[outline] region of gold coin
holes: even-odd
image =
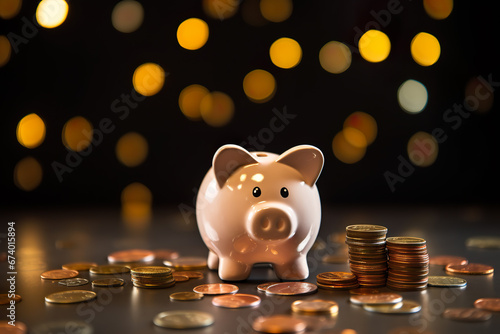
[[[197,257],[180,257],[176,259],[166,260],[162,263],[168,267],[172,267],[177,269],[190,270],[204,269],[207,265],[206,259],[205,258]]]
[[[268,287],[265,294],[280,295],[295,295],[308,294],[316,292],[318,288],[315,284],[310,283],[306,282],[284,282],[275,284]]]
[[[61,303],[65,304],[70,303],[75,303],[87,301],[94,299],[97,296],[95,292],[91,291],[81,290],[68,290],[65,291],[53,293],[45,297],[45,302],[56,303]]]
[[[136,267],[131,269],[131,274],[135,276],[138,275],[156,276],[167,275],[167,276],[172,274],[172,269],[166,267],[158,266],[142,266],[140,267]]]
[[[386,241],[388,245],[414,245],[418,246],[425,245],[426,243],[425,239],[414,237],[409,237],[403,236],[401,237],[387,237]]]
[[[157,326],[166,328],[177,329],[187,329],[204,327],[214,324],[214,317],[208,313],[204,312],[196,311],[178,310],[180,311],[170,311],[162,312],[155,316],[153,323]]]
[[[273,315],[271,316],[260,316],[253,322],[252,327],[255,331],[259,332],[270,333],[294,333],[306,331],[307,323],[300,319],[295,318],[289,315]]]
[[[175,270],[173,273],[173,275],[181,275],[189,277],[190,279],[194,278],[196,279],[200,279],[204,277],[204,275],[202,272],[196,271],[179,271]]]
[[[315,300],[297,300],[292,303],[291,307],[293,312],[301,313],[306,314],[337,314],[339,309],[337,303],[333,301],[317,299]]]
[[[110,278],[108,279],[100,279],[92,281],[92,286],[95,287],[117,287],[122,286],[126,283],[125,282],[123,279],[117,278]]]
[[[0,294],[0,305],[5,305],[10,304],[10,301],[13,300],[17,303],[21,301],[22,299],[20,295],[14,294],[13,296],[10,294]],[[13,297],[14,298],[9,298],[9,296]]]
[[[79,286],[88,284],[89,281],[87,279],[81,278],[71,278],[69,279],[64,279],[58,282],[61,286],[62,285],[70,287]]]
[[[54,280],[72,278],[78,276],[78,271],[74,270],[55,269],[57,270],[53,270],[47,271],[41,274],[41,278],[44,279],[49,279]]]
[[[476,237],[471,237],[466,240],[466,246],[469,247],[484,248],[495,249],[499,249],[500,247],[500,237],[482,236],[478,236]]]
[[[467,285],[467,281],[465,279],[457,277],[451,276],[429,276],[428,279],[428,284],[429,286],[442,287],[463,287]]]
[[[94,274],[107,275],[126,273],[130,272],[130,270],[128,267],[116,265],[98,265],[100,266],[92,267],[89,269],[90,273]]]
[[[180,292],[172,293],[169,297],[171,300],[182,301],[199,300],[203,298],[205,296],[201,293],[194,292],[190,291],[186,291],[188,292]]]
[[[92,262],[77,262],[73,263],[64,264],[61,269],[70,270],[83,271],[87,271],[92,267],[96,266],[99,264]]]
[[[215,306],[229,308],[236,308],[251,307],[259,305],[261,301],[261,298],[255,295],[247,294],[231,294],[227,295],[217,296],[212,299],[212,304]]]
[[[381,313],[402,314],[407,314],[419,312],[421,310],[421,306],[419,303],[412,301],[404,300],[404,301],[391,305],[372,305],[364,304],[363,307],[366,311]]]
[[[383,226],[378,225],[362,224],[358,224],[356,225],[350,225],[346,227],[346,232],[348,236],[359,235],[371,235],[369,234],[375,235],[386,234],[387,232],[387,228]]]
[[[232,294],[238,292],[239,288],[235,285],[222,283],[222,284],[217,283],[214,283],[210,284],[205,284],[197,286],[193,289],[194,292],[203,293],[201,294],[208,295]]]

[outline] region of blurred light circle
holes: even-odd
[[[489,83],[485,80],[481,80],[476,77],[471,79],[470,79],[466,85],[465,92],[465,98],[464,102],[467,109],[471,111],[486,112],[492,108],[494,100],[494,90]]]
[[[75,116],[66,122],[64,126],[62,132],[62,139],[63,143],[67,148],[77,152],[81,151],[87,148],[91,143],[93,135],[93,129],[92,125],[88,120],[81,116]]]
[[[367,146],[373,143],[377,135],[377,124],[375,120],[372,116],[368,114],[363,112],[358,111],[353,113],[347,117],[344,123],[344,128],[353,128],[359,130],[364,136],[366,140]]]
[[[340,42],[334,41],[330,41],[324,45],[321,49],[319,53],[319,60],[321,65],[323,69],[331,73],[339,74],[347,70],[351,66],[352,57],[350,49],[344,44]]]
[[[263,103],[269,101],[273,96],[276,90],[276,83],[274,78],[272,74],[264,70],[260,69],[256,69],[248,73],[245,77],[243,81],[243,88],[245,93],[250,100],[257,103]]]
[[[152,201],[152,194],[150,190],[143,184],[138,182],[134,182],[125,187],[122,191],[121,196],[121,200],[122,204],[129,203],[143,203],[151,205]]]
[[[226,125],[232,119],[234,112],[234,105],[233,101],[230,96],[224,93],[216,91],[205,95],[202,99],[200,103],[200,109],[201,115],[204,121],[209,125],[215,127],[220,127]]]
[[[414,134],[409,140],[407,146],[407,150],[408,156],[411,162],[415,165],[421,167],[427,167],[433,164],[437,158],[439,149],[437,141],[431,134],[421,131]]]
[[[361,37],[358,43],[358,47],[361,55],[364,59],[370,62],[380,62],[386,59],[390,53],[391,45],[389,38],[386,34],[378,30],[367,30]]]
[[[144,17],[144,11],[143,7],[139,2],[131,0],[124,0],[119,2],[114,6],[111,17],[112,24],[115,29],[121,32],[126,33],[130,33],[136,31],[141,25],[143,21]]]
[[[10,19],[17,15],[19,12],[22,6],[22,0],[0,0],[0,18],[5,19]]]
[[[343,132],[344,137],[347,142],[351,145],[357,148],[366,148],[368,144],[367,145],[367,140],[364,134],[359,130],[355,128],[351,127],[344,127]]]
[[[11,55],[11,45],[7,37],[1,34],[0,39],[0,67],[5,66],[3,65],[7,64],[10,59]]]
[[[423,0],[424,9],[429,16],[434,19],[439,20],[447,18],[451,13],[453,9],[453,0]]]
[[[202,6],[204,11],[206,15],[212,18],[222,20],[229,18],[235,15],[238,10],[239,5],[240,1],[238,0],[202,0]]]
[[[422,66],[428,66],[432,65],[436,63],[440,56],[441,51],[440,44],[437,38],[430,34],[424,32],[420,32],[415,36],[411,42],[411,53],[413,58],[415,62]]]
[[[426,88],[423,84],[418,81],[411,79],[409,79],[402,84],[398,89],[397,94],[398,102],[401,108],[405,111],[411,114],[420,113],[426,106],[428,99],[428,93]]]
[[[31,149],[37,147],[44,141],[46,133],[46,129],[44,121],[35,113],[30,113],[32,114],[27,115],[20,120],[17,126],[16,133],[18,142],[23,146]]]
[[[271,46],[269,51],[271,60],[275,66],[282,68],[287,69],[295,67],[301,60],[302,56],[302,50],[298,42],[290,38],[283,37],[275,41]]]
[[[348,164],[352,164],[357,162],[361,160],[364,156],[366,152],[366,147],[358,147],[353,145],[347,140],[343,129],[333,138],[332,145],[332,149],[334,154],[337,159],[344,163]]]
[[[145,138],[141,135],[135,132],[129,132],[120,138],[117,143],[115,152],[118,159],[121,163],[128,167],[134,167],[142,164],[145,160],[148,154],[148,143]]]
[[[133,75],[133,85],[135,90],[142,95],[147,96],[151,96],[157,94],[162,88],[164,84],[165,78],[165,72],[161,66],[157,64],[153,63],[145,63],[136,68]]]
[[[53,28],[57,27],[62,24],[65,20],[67,16],[68,12],[68,4],[63,0],[42,0],[39,4],[36,10],[36,17],[37,21],[42,27],[47,28]]]
[[[31,157],[26,157],[19,161],[16,165],[14,169],[14,184],[20,189],[26,191],[31,191],[38,187],[42,180],[43,172],[42,168],[40,164],[35,158]]]
[[[177,39],[180,46],[186,49],[191,50],[195,50],[199,49],[205,45],[208,39],[209,35],[209,28],[206,22],[198,18],[189,18],[180,24],[177,30]]]
[[[203,98],[209,93],[208,89],[203,86],[197,84],[193,84],[184,88],[181,92],[179,96],[179,101],[178,101],[181,112],[189,119],[194,120],[200,120],[201,116],[200,105]]]
[[[283,22],[291,16],[293,9],[293,2],[290,0],[260,0],[260,10],[263,17],[269,21],[278,23],[279,22]]]

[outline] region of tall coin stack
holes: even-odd
[[[386,241],[387,227],[376,225],[350,225],[346,227],[346,243],[348,247],[349,263],[351,272],[355,275],[360,286],[365,287],[380,287],[385,286],[387,274],[387,264]]]
[[[140,267],[136,267],[131,269],[131,279],[134,286],[142,288],[164,288],[172,286],[175,284],[175,281],[170,268],[159,266],[144,266]]]
[[[386,244],[388,252],[388,271],[387,286],[392,289],[399,290],[422,290],[427,287],[429,268],[429,257],[427,252],[426,243],[424,239],[413,237],[389,237]]]

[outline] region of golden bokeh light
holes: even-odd
[[[407,150],[408,156],[411,162],[415,165],[421,167],[427,167],[433,164],[437,158],[439,149],[437,141],[431,134],[421,131],[414,134],[409,140],[407,146]]]
[[[125,33],[130,33],[136,31],[142,24],[144,17],[144,11],[143,7],[139,2],[132,0],[124,0],[117,3],[114,7],[111,16],[111,21],[114,28],[119,31]]]
[[[419,113],[426,107],[428,99],[428,93],[426,87],[421,83],[415,80],[409,79],[399,86],[397,93],[398,102],[401,108],[408,113],[413,114]]]
[[[451,13],[453,9],[453,0],[423,0],[423,5],[426,12],[430,17],[437,20],[441,20],[447,18]]]
[[[152,203],[152,194],[150,190],[143,184],[138,182],[134,182],[125,187],[122,191],[121,196],[121,200],[122,204],[125,203],[132,203],[136,202],[139,203],[143,203],[151,205]]]
[[[165,80],[165,72],[161,66],[157,64],[153,63],[145,63],[136,68],[134,72],[132,80],[134,89],[139,93],[145,96],[151,96],[157,94],[162,88],[164,84]]]
[[[292,68],[298,65],[301,60],[302,56],[302,50],[298,42],[293,39],[284,37],[277,40],[271,45],[269,53],[272,63],[278,67],[286,69]]]
[[[16,16],[19,12],[22,6],[22,0],[0,0],[0,18],[5,19],[10,19]]]
[[[469,80],[466,86],[465,91],[465,99],[464,101],[468,110],[480,112],[487,112],[492,108],[494,100],[494,90],[488,82],[484,80],[481,80],[476,77]]]
[[[215,127],[220,127],[226,125],[232,118],[234,114],[234,103],[230,96],[224,93],[220,92],[213,92],[208,94],[203,97],[200,103],[200,109],[201,115],[204,121],[209,125]]]
[[[278,23],[279,22],[283,22],[291,16],[293,9],[293,2],[290,0],[260,0],[260,10],[263,17],[269,21]]]
[[[378,30],[369,30],[361,36],[359,41],[358,46],[361,56],[366,60],[373,63],[380,62],[386,59],[390,52],[391,48],[391,44],[388,36],[384,33]]]
[[[186,49],[191,50],[195,50],[199,49],[205,45],[208,39],[209,35],[209,28],[206,22],[198,18],[189,18],[180,24],[177,30],[177,39],[180,46]]]
[[[202,0],[202,7],[206,15],[212,18],[222,20],[227,19],[233,16],[237,13],[240,2],[239,0]]]
[[[144,185],[135,181],[134,183],[130,184],[123,189],[121,194],[122,214],[123,219],[128,225],[128,227],[134,230],[141,230],[146,227],[152,215],[152,201],[153,197],[151,191]]]
[[[65,21],[68,14],[68,5],[66,1],[62,0],[42,0],[39,4],[36,10],[36,19],[39,24],[40,25],[45,28],[54,28],[59,26]]]
[[[344,123],[344,128],[353,128],[359,130],[364,135],[367,146],[373,143],[377,135],[378,127],[377,129],[377,124],[374,118],[370,115],[364,112],[357,111],[353,113],[347,117]]]
[[[14,169],[14,184],[20,189],[26,191],[31,191],[38,187],[42,181],[43,173],[42,166],[35,158],[31,157],[26,157],[19,161],[16,165]]]
[[[37,114],[34,113],[27,115],[20,120],[17,126],[16,133],[18,142],[23,146],[31,149],[37,147],[44,141],[46,133],[46,128],[44,122]]]
[[[201,85],[194,84],[184,88],[180,93],[178,103],[181,111],[188,119],[195,120],[200,120],[201,116],[200,105],[203,98],[210,93],[208,89]]]
[[[115,150],[117,158],[121,163],[128,167],[134,167],[139,165],[143,163],[147,157],[148,153],[148,142],[143,136],[138,133],[134,132],[129,132],[121,137],[118,141]]]
[[[263,103],[268,101],[274,96],[276,89],[276,83],[274,78],[272,74],[264,70],[260,69],[256,69],[248,73],[245,77],[243,81],[243,88],[245,93],[250,100],[257,103]]]
[[[415,62],[422,66],[430,66],[436,63],[440,56],[441,50],[440,44],[437,38],[430,34],[424,32],[420,32],[412,39],[411,44],[411,53],[413,58]]]
[[[77,152],[81,151],[87,148],[91,143],[93,135],[93,129],[92,125],[88,120],[81,116],[75,116],[66,122],[63,128],[62,133],[62,139],[63,143],[67,148]]]
[[[5,66],[3,65],[7,64],[10,59],[12,51],[11,49],[11,45],[7,37],[3,35],[0,35],[0,67]]]
[[[357,148],[366,148],[368,145],[366,137],[363,132],[355,128],[351,127],[344,127],[343,132],[344,137],[347,142],[351,145]]]
[[[340,42],[334,41],[330,41],[324,45],[321,49],[319,53],[319,60],[321,65],[323,69],[330,73],[339,74],[345,71],[350,67],[352,59],[352,55],[350,49],[344,44]]]
[[[333,138],[332,145],[332,149],[334,154],[337,159],[344,163],[348,164],[352,164],[357,162],[361,160],[364,156],[366,152],[366,147],[358,147],[353,145],[347,140],[343,129]],[[351,142],[354,138],[350,138]]]

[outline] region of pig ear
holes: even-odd
[[[228,144],[230,145],[225,145],[218,149],[214,156],[213,161],[213,166],[216,179],[218,183],[219,187],[223,187],[224,184],[231,174],[239,167],[251,164],[258,163],[258,161],[246,150],[240,146],[234,145]]]
[[[324,158],[322,152],[316,147],[309,145],[299,145],[288,150],[279,156],[276,162],[278,162],[289,166],[297,170],[303,177],[306,184],[312,187],[317,180],[323,168]]]

